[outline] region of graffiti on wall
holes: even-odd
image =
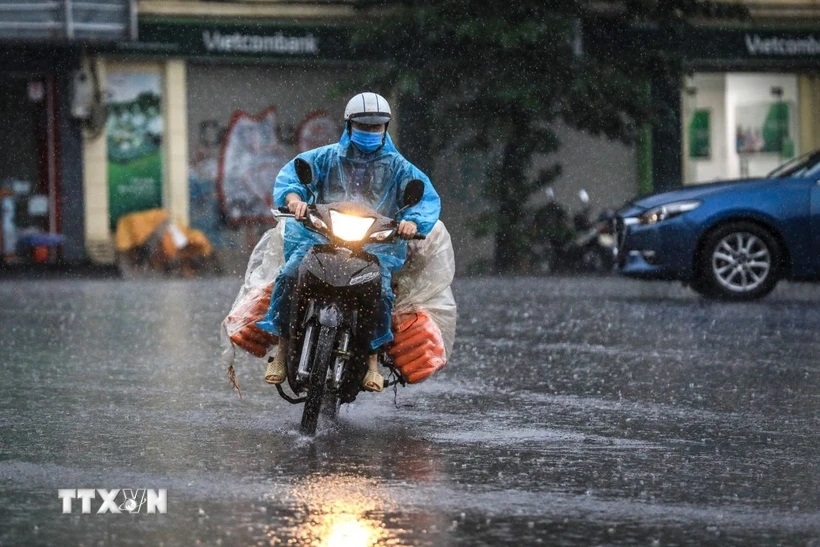
[[[271,191],[276,175],[288,159],[287,155],[277,137],[277,116],[275,107],[271,107],[257,115],[251,115],[243,111],[236,111],[229,123],[222,145],[219,159],[217,185],[222,213],[229,223],[236,225],[251,222],[261,222],[271,217],[272,198]]]
[[[281,123],[275,106],[270,106],[257,114],[251,114],[243,110],[235,110],[225,125],[216,120],[204,120],[199,123],[199,136],[189,169],[190,218],[192,226],[204,232],[215,246],[223,245],[222,231],[244,225],[265,224],[271,217],[273,183],[281,167],[297,153],[339,141],[340,124],[324,110],[315,110],[308,113],[296,127]]]
[[[332,143],[337,141],[339,137],[339,130],[338,123],[325,111],[313,111],[307,115],[297,128],[295,138],[297,151],[302,152]]]

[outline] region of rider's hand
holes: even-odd
[[[296,194],[289,194],[287,197],[287,205],[288,209],[295,217],[298,220],[304,219],[306,217],[307,213],[308,204],[300,199]]]
[[[417,226],[414,222],[410,221],[402,220],[399,224],[398,229],[398,233],[401,238],[406,239],[410,239],[417,234],[418,230]]]

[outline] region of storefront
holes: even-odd
[[[103,100],[88,68],[87,43],[100,47],[134,39],[136,27],[136,0],[108,0],[103,7],[93,2],[4,2],[0,27],[0,118],[4,125],[0,140],[0,264],[26,264],[32,262],[80,262],[86,259],[86,207],[88,202],[84,187],[84,136],[95,133],[103,122]]]
[[[90,166],[87,176],[88,200],[100,204],[99,194],[107,195],[103,208],[89,207],[90,239],[110,238],[119,217],[130,212],[157,207],[168,209],[177,220],[204,232],[229,268],[245,262],[261,231],[270,227],[272,185],[281,166],[300,151],[337,141],[341,134],[345,96],[334,91],[341,84],[355,80],[357,63],[352,59],[349,29],[338,27],[298,27],[278,25],[179,21],[139,22],[139,43],[123,44],[100,53],[109,108],[105,139],[85,143]]]
[[[642,159],[636,189],[645,192],[673,189],[684,185],[721,179],[765,174],[785,159],[820,147],[820,28],[798,28],[801,22],[796,20],[788,27],[781,21],[780,27],[703,25],[680,28],[675,31],[663,30],[650,26],[624,26],[609,22],[595,22],[585,32],[585,46],[591,51],[664,52],[683,61],[687,75],[682,82],[659,78],[649,82],[653,101],[658,111],[665,113],[651,126],[651,135],[638,146],[637,156]]]
[[[691,51],[693,74],[687,78],[681,95],[683,182],[689,184],[721,179],[764,175],[788,159],[820,147],[820,31],[776,31],[768,30],[720,31],[714,30],[694,37]]]
[[[0,227],[0,249],[3,263],[72,261],[83,256],[80,148],[80,124],[71,116],[69,100],[72,88],[72,75],[79,63],[79,53],[68,49],[55,50],[35,48],[16,47],[3,50],[5,63],[0,75],[0,117],[6,125],[0,135],[0,196],[2,223]]]

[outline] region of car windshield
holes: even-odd
[[[796,158],[778,167],[768,174],[766,178],[808,177],[815,175],[820,177],[820,150],[816,150]]]

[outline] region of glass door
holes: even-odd
[[[0,214],[2,218],[0,243],[3,259],[8,262],[27,260],[47,261],[54,258],[54,245],[43,245],[59,231],[57,214],[58,182],[55,129],[54,83],[52,77],[41,75],[16,75],[0,77],[0,118],[3,122],[3,130],[0,135]]]

